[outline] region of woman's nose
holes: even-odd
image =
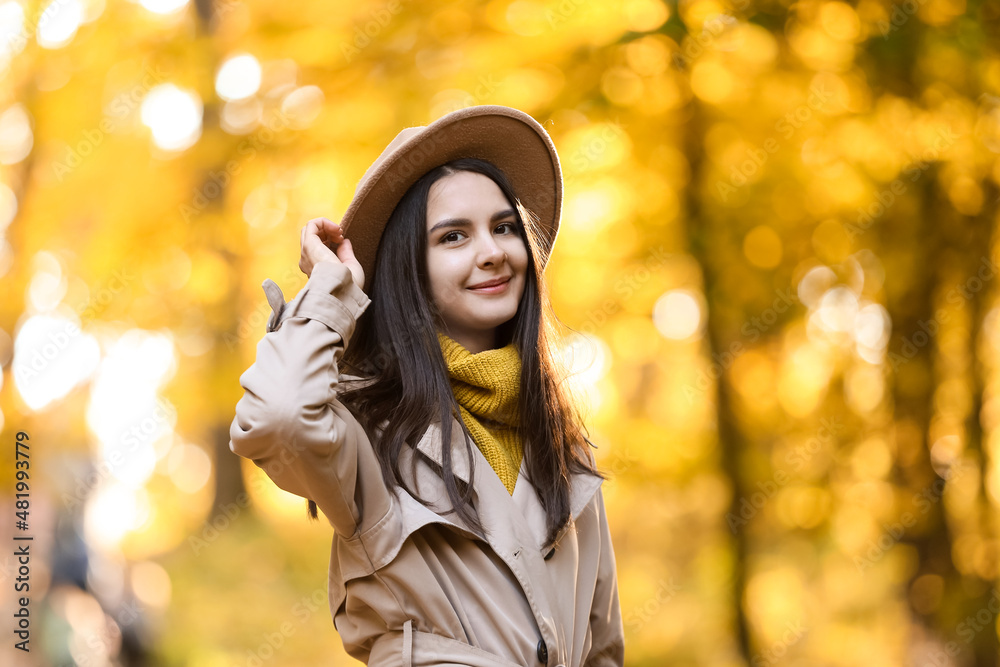
[[[480,245],[479,258],[481,264],[490,264],[500,262],[505,256],[505,252],[491,235]]]

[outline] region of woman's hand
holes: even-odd
[[[353,253],[351,241],[344,238],[343,233],[339,225],[324,217],[311,219],[301,230],[301,255],[299,263],[299,267],[307,276],[311,276],[312,270],[318,262],[326,261],[344,264],[349,268],[358,287],[363,289],[365,277],[363,269]],[[336,248],[336,252],[330,249],[330,244]]]

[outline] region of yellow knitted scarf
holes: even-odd
[[[481,351],[474,354],[445,334],[438,332],[438,337],[447,367],[452,388],[460,408],[462,419],[473,439],[510,494],[513,494],[523,456],[523,445],[514,428],[519,419],[518,402],[521,364],[517,350],[513,342],[502,348]]]

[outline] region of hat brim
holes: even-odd
[[[385,152],[365,175],[341,221],[345,238],[350,239],[356,256],[364,270],[366,286],[372,284],[377,250],[385,225],[403,195],[422,176],[434,168],[457,158],[470,157],[487,160],[506,174],[519,200],[538,217],[543,236],[540,262],[543,269],[558,233],[563,193],[562,173],[555,146],[545,129],[529,115],[516,109],[498,105],[480,105],[462,109],[445,115],[423,128],[410,128],[411,134],[390,151]]]

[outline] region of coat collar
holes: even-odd
[[[543,556],[552,548],[556,548],[568,531],[575,530],[576,519],[590,504],[603,482],[602,478],[586,474],[571,475],[570,503],[572,516],[551,544],[545,542],[545,514],[536,494],[525,479],[519,479],[512,497],[477,447],[472,445],[476,474],[472,484],[474,505],[486,534],[481,536],[507,565],[518,581],[531,607],[543,639],[548,646],[561,654],[570,650],[568,644],[559,601],[566,593],[556,590]],[[470,468],[462,429],[457,419],[453,418],[451,432],[452,467],[455,475],[468,484]],[[405,458],[417,450],[441,467],[443,459],[440,423],[432,422],[423,436]],[[443,486],[437,474],[428,471],[424,478],[437,487],[438,497],[443,493]],[[521,473],[527,469],[522,461]],[[442,519],[446,524],[454,521]]]
[[[514,499],[493,472],[488,462],[474,443],[472,448],[477,474],[472,486],[479,506],[505,507],[509,504],[511,509],[515,509],[519,504],[538,546],[545,546],[545,536],[544,513],[534,492],[525,493],[521,486],[528,481],[522,478],[527,468],[523,460],[515,490],[519,503],[515,504]],[[590,502],[604,480],[594,475],[576,473],[571,476],[570,503],[571,518],[575,521]],[[452,468],[455,476],[468,484],[470,477],[470,467],[461,426],[457,419],[452,419],[451,435]],[[443,468],[442,429],[439,422],[432,422],[416,445],[416,449]],[[509,526],[492,526],[506,530]],[[486,517],[480,516],[481,520],[486,524]],[[542,520],[538,521],[539,509]],[[562,533],[570,526],[565,526]]]

